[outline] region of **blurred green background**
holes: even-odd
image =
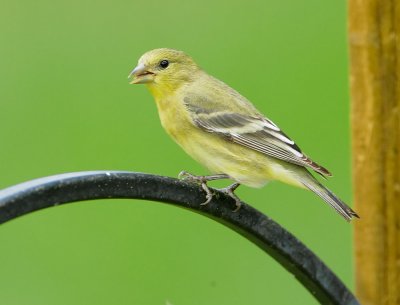
[[[127,75],[145,51],[160,47],[171,47],[186,51],[209,73],[223,80],[243,94],[296,141],[306,153],[332,171],[335,176],[325,184],[351,205],[349,133],[349,109],[346,37],[346,1],[227,1],[151,1],[101,1],[85,0],[56,1],[0,0],[0,188],[35,178],[65,172],[106,169],[140,171],[176,177],[182,169],[201,174],[206,172],[171,141],[161,128],[153,99],[144,86],[128,86]],[[106,200],[80,203],[44,210],[0,226],[0,304],[59,304],[155,304],[191,305],[214,304],[316,304],[315,300],[292,276],[254,245],[221,225],[187,211],[157,203],[128,200]],[[270,216],[293,233],[318,255],[349,287],[353,288],[352,275],[351,226],[313,194],[278,183],[272,183],[262,189],[240,188],[237,193],[244,200]]]

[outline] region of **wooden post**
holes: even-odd
[[[362,305],[400,305],[400,119],[400,0],[349,0],[350,79],[351,85],[351,98],[353,165],[353,176],[355,209],[362,219],[355,222],[356,293]]]

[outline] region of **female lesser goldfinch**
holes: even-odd
[[[324,176],[331,176],[330,172],[307,157],[293,141],[270,120],[262,115],[247,99],[224,83],[207,74],[185,52],[164,48],[149,51],[140,58],[137,66],[129,75],[131,84],[146,84],[155,99],[162,125],[169,135],[191,156],[210,170],[215,175],[207,176],[196,176],[183,172],[183,176],[199,181],[207,194],[207,203],[211,200],[212,194],[206,184],[207,181],[219,179],[231,179],[236,182],[223,190],[236,200],[236,205],[240,208],[240,201],[233,192],[241,183],[251,187],[261,187],[271,180],[278,180],[302,188],[311,190],[323,199],[348,221],[358,216],[355,212],[313,177],[307,169],[307,167]]]

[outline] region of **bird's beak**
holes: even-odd
[[[152,82],[154,79],[155,74],[152,72],[148,71],[146,66],[143,64],[139,64],[138,66],[134,68],[128,76],[129,83],[132,84],[139,84]]]

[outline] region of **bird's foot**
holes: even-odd
[[[178,176],[179,179],[188,181],[200,184],[203,190],[205,191],[206,195],[206,201],[200,204],[201,205],[205,205],[209,203],[212,199],[213,195],[210,189],[207,185],[207,181],[210,181],[205,178],[208,176],[197,176],[192,174],[185,171],[181,171]]]
[[[233,192],[240,186],[240,183],[233,183],[233,184],[227,187],[219,189],[218,190],[224,193],[230,197],[235,200],[236,207],[233,211],[233,212],[237,212],[241,207],[241,201],[237,195]]]
[[[209,181],[221,179],[225,179],[229,178],[229,176],[224,174],[219,174],[207,176],[197,176],[187,172],[188,171],[181,171],[178,176],[179,179],[189,181],[200,184],[203,190],[205,191],[206,195],[206,201],[200,204],[201,205],[206,205],[212,200],[213,194],[209,187],[208,188],[207,182]]]

